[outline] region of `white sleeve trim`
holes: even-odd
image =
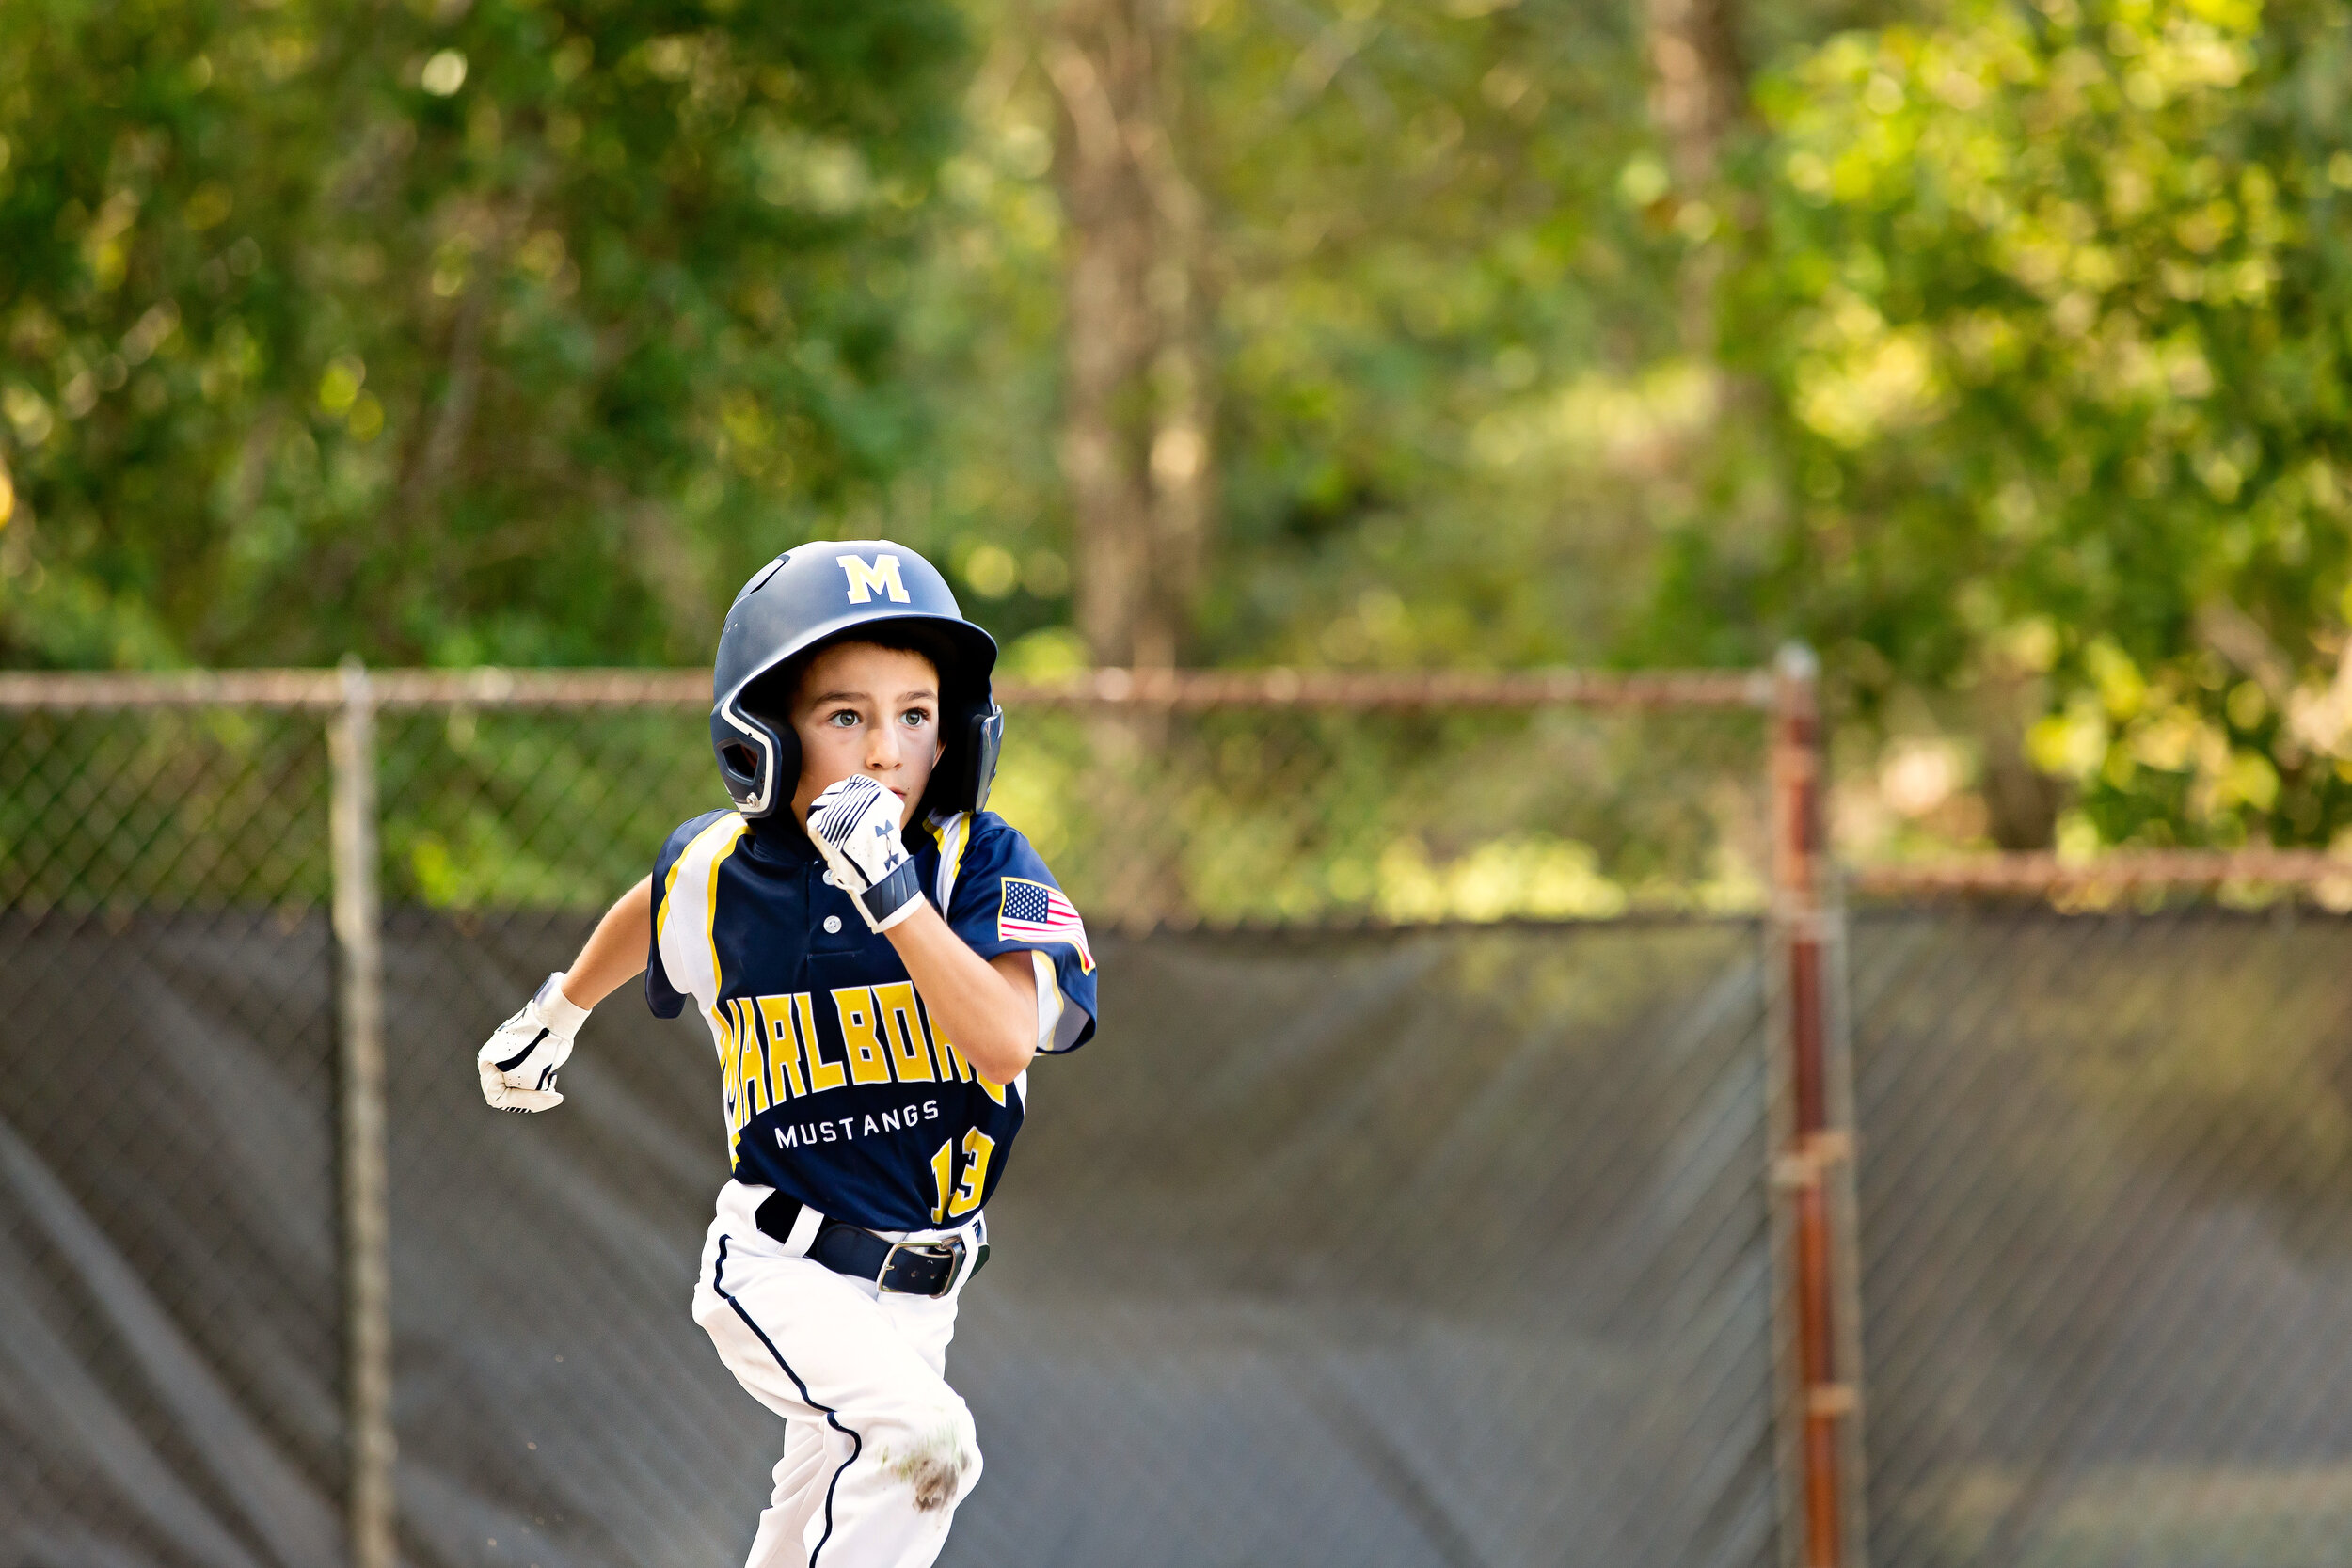
[[[1036,984],[1037,1016],[1036,1050],[1051,1053],[1054,1047],[1057,1029],[1063,1010],[1064,1001],[1054,962],[1043,951],[1029,949]]]

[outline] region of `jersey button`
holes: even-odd
[[[822,922],[824,930],[829,934],[836,934],[841,931],[843,923],[840,917],[836,915],[827,915]]]

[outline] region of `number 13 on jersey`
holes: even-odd
[[[952,1168],[955,1145],[952,1140],[942,1144],[930,1161],[940,1198],[930,1215],[935,1223],[970,1212],[979,1205],[985,1186],[988,1167],[995,1141],[976,1128],[966,1132],[961,1145],[965,1159],[961,1182],[954,1181]]]

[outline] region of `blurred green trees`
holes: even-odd
[[[423,8],[33,0],[0,10],[0,399],[17,512],[5,535],[0,638],[15,662],[319,662],[350,646],[387,661],[654,661],[699,657],[713,604],[784,536],[824,528],[845,497],[902,468],[922,405],[895,356],[910,261],[935,160],[946,144],[961,22],[937,2],[556,8],[497,0]]]
[[[1756,660],[1791,634],[1817,641],[1846,705],[1856,832],[1874,843],[2328,842],[2352,816],[2352,547],[2344,448],[2352,11],[2339,0],[1756,0],[1735,14],[1749,102],[1710,159],[1693,159],[1654,88],[1662,7],[1579,8],[1561,0],[1188,0],[1152,17],[1169,157],[1200,205],[1183,277],[1197,322],[1212,526],[1178,656],[1191,662],[1685,664]],[[0,12],[0,657],[15,664],[377,661],[692,662],[750,564],[801,536],[888,531],[935,554],[1029,667],[1077,658],[1073,594],[1089,566],[1067,479],[1072,148],[1071,7],[978,0],[603,6],[453,0],[375,8],[25,0]],[[1154,350],[1118,396],[1161,401],[1191,369]]]

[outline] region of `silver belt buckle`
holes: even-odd
[[[891,1292],[923,1295],[934,1299],[944,1297],[954,1286],[962,1270],[966,1250],[962,1237],[957,1236],[945,1241],[901,1242],[891,1244],[877,1280],[878,1288]],[[914,1256],[948,1261],[950,1266],[939,1288],[932,1291],[914,1291],[891,1285],[889,1279],[902,1251]]]

